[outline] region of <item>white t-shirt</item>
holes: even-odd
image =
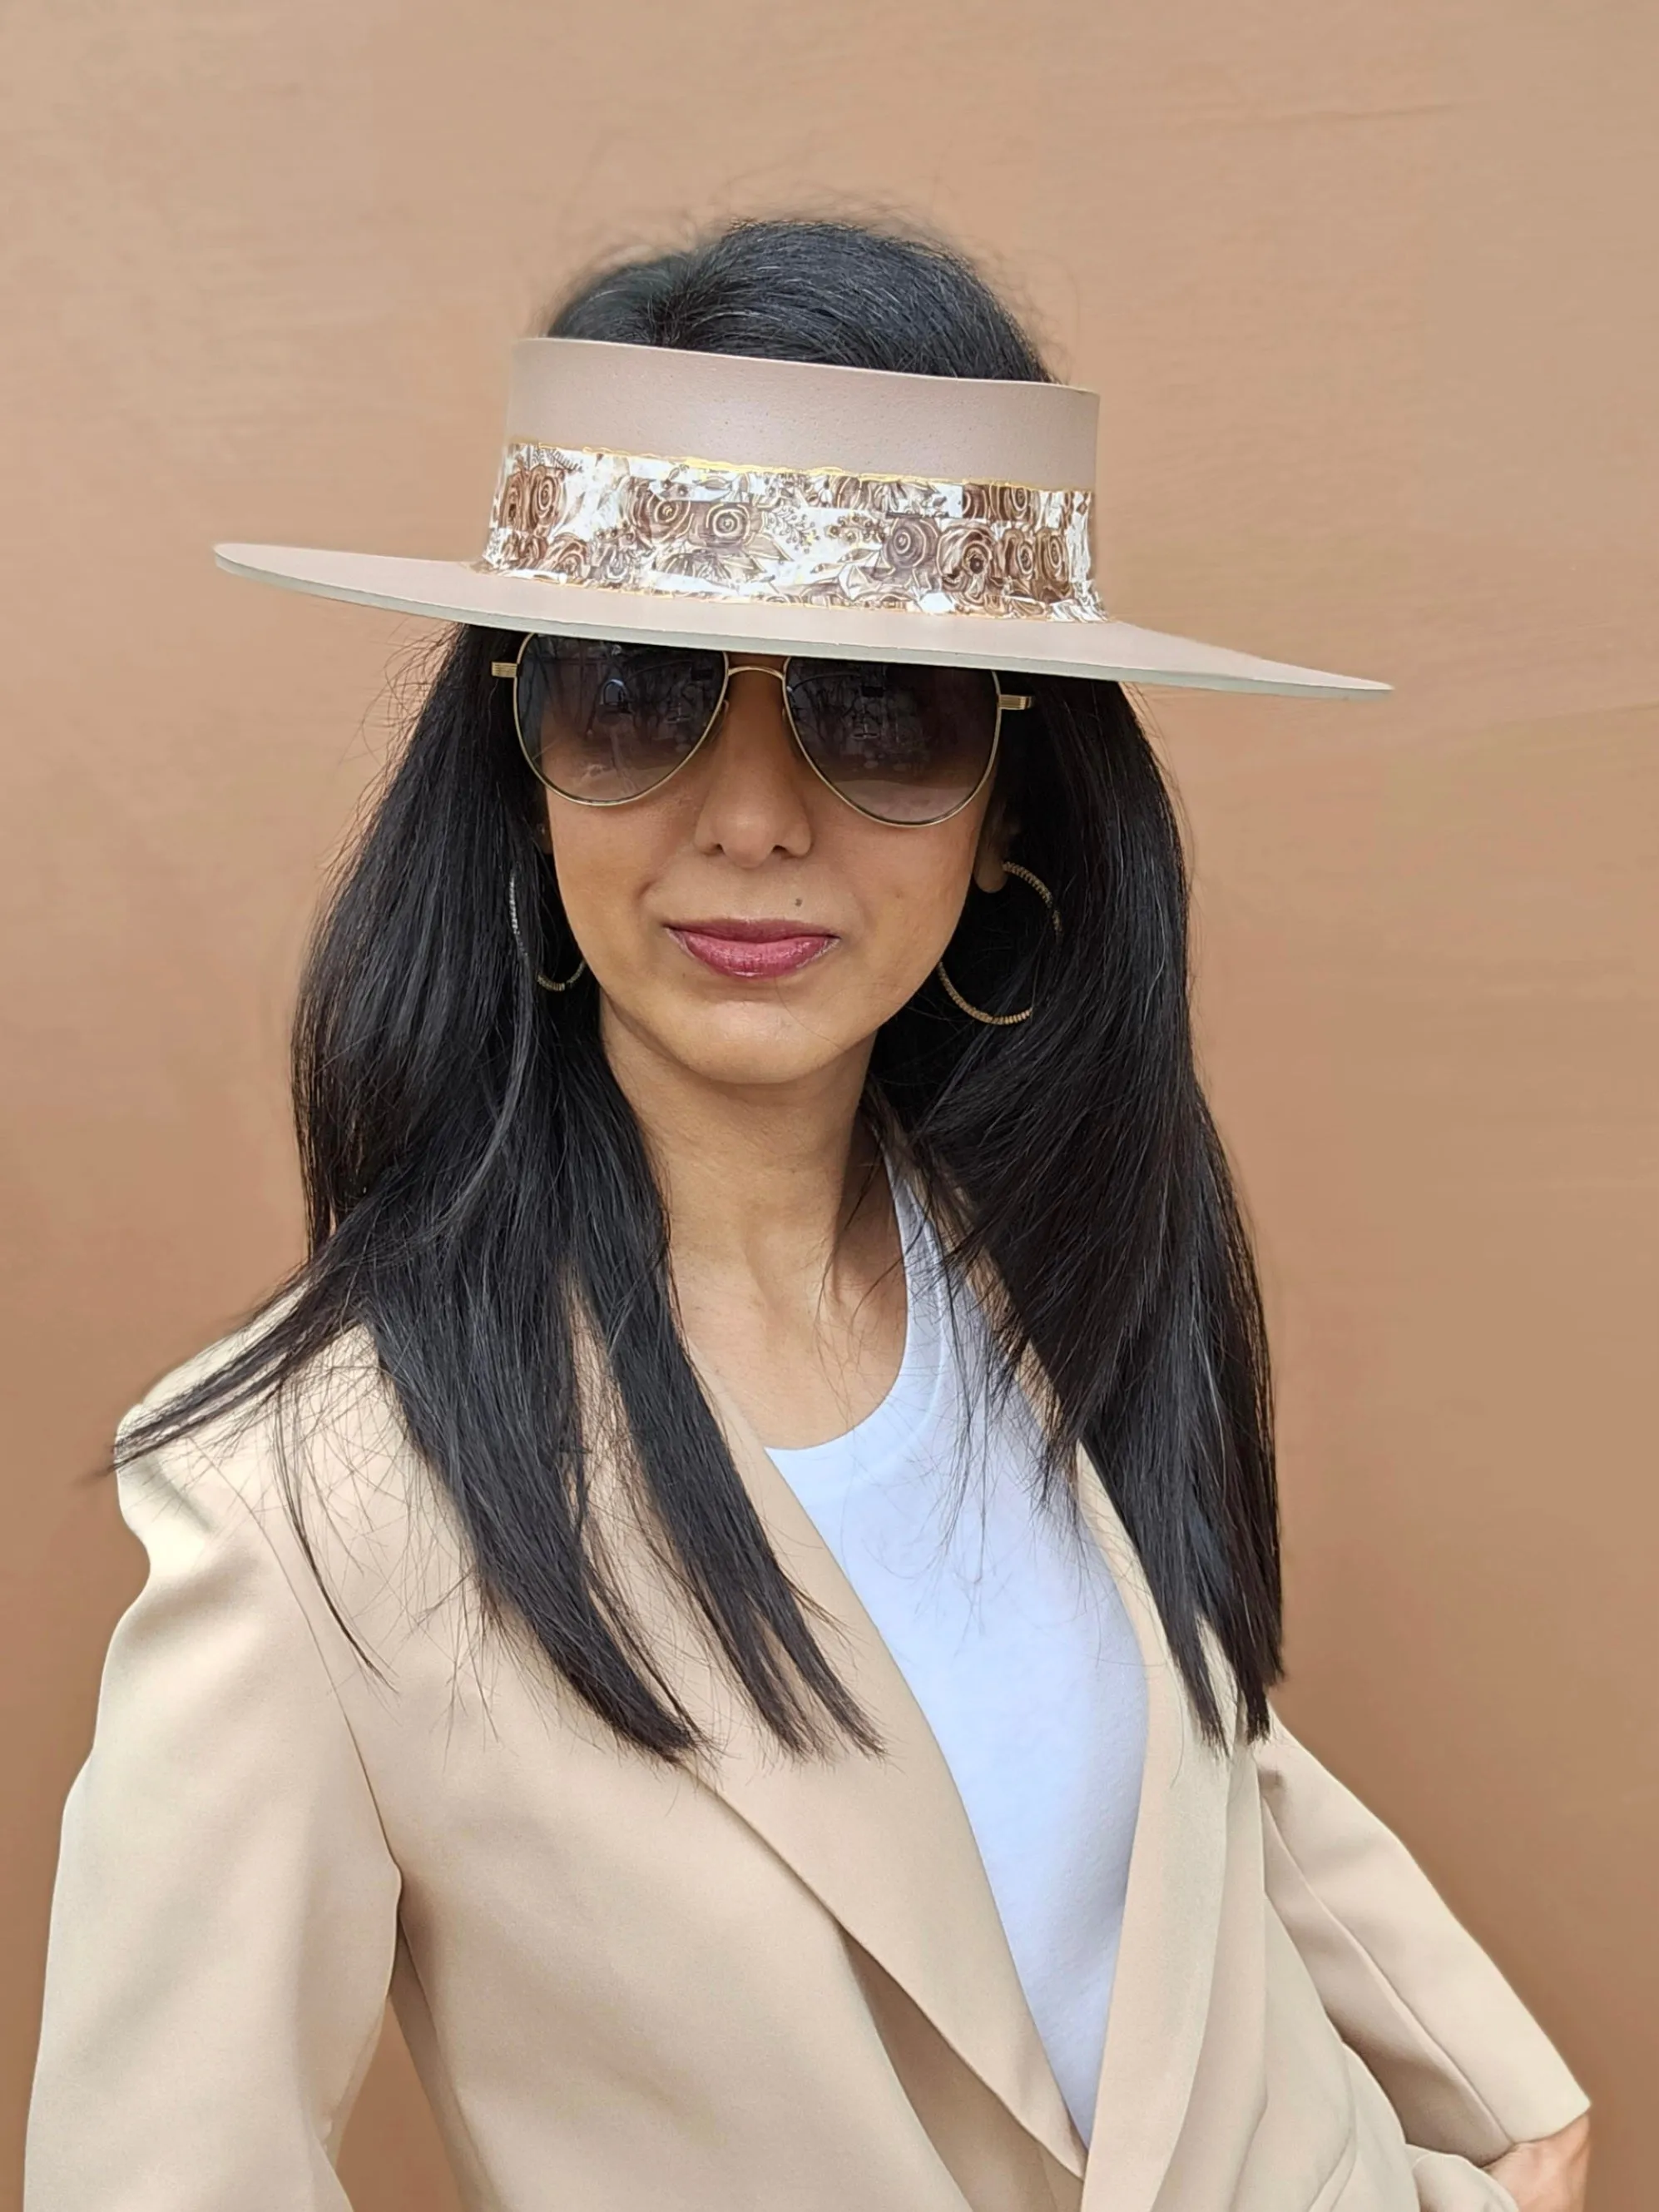
[[[1141,1654],[1111,1576],[1092,1540],[1042,1504],[1036,1482],[1040,1442],[1036,1419],[1018,1391],[993,1416],[983,1397],[988,1333],[968,1293],[944,1286],[936,1234],[896,1176],[893,1193],[905,1253],[908,1314],[902,1366],[886,1399],[848,1433],[819,1445],[769,1451],[887,1644],[940,1746],[975,1834],[1029,2005],[1068,2108],[1085,2142],[1091,2132],[1145,1754],[1146,1694]]]

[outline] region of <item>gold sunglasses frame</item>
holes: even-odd
[[[792,661],[826,656],[786,655],[779,669],[735,659],[724,649],[710,647],[684,648],[697,651],[720,651],[724,666],[723,679],[706,726],[685,756],[661,779],[644,791],[616,799],[582,799],[559,790],[544,775],[526,742],[519,710],[518,678],[525,650],[538,637],[550,633],[533,632],[524,635],[513,661],[492,661],[491,678],[511,681],[514,726],[522,755],[543,786],[573,805],[607,808],[630,805],[660,792],[696,757],[722,720],[733,675],[745,672],[775,677],[780,683],[785,718],[798,752],[826,789],[866,818],[896,829],[933,827],[949,821],[974,802],[993,774],[999,755],[1004,714],[1028,710],[1033,703],[1031,695],[1006,692],[1000,674],[987,670],[995,685],[997,714],[986,765],[969,793],[943,814],[911,821],[895,821],[860,805],[834,783],[811,757],[795,720],[787,679]]]

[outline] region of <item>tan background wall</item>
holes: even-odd
[[[883,0],[437,3],[437,0],[14,0],[0,18],[0,435],[4,441],[0,843],[4,1471],[3,2187],[27,2085],[58,1805],[87,1743],[104,1639],[141,1571],[107,1488],[82,1480],[140,1387],[243,1309],[297,1250],[282,1039],[296,952],[324,866],[390,739],[386,675],[416,626],[230,582],[207,559],[215,536],[470,555],[490,485],[507,343],[574,264],[738,210],[897,205],[965,240],[1029,307],[1062,370],[1103,392],[1106,581],[1121,611],[1285,657],[1389,676],[1395,698],[1355,708],[1162,696],[1157,714],[1193,823],[1207,1062],[1260,1230],[1282,1374],[1295,1723],[1401,1830],[1544,2016],[1601,2103],[1598,2212],[1651,2203],[1659,1791],[1651,1593],[1658,1531],[1648,1381],[1656,1311],[1654,878],[1659,731],[1657,14],[1635,0]],[[453,2201],[394,2034],[354,2123],[346,2169],[362,2212],[433,2212]]]

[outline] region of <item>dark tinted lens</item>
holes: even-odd
[[[958,808],[977,788],[988,770],[996,735],[998,682],[990,672],[919,665],[802,659],[789,663],[789,700],[802,744],[816,768],[841,794],[871,816],[893,823],[918,823],[943,818]]]
[[[539,636],[526,643],[519,664],[516,698],[520,737],[532,766],[555,791],[574,799],[608,803],[640,796],[660,783],[687,758],[709,726],[725,676],[720,653]]]

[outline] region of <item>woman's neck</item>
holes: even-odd
[[[860,1112],[868,1054],[853,1055],[795,1084],[738,1087],[713,1083],[662,1055],[619,1022],[606,1022],[604,1042],[613,1072],[640,1125],[668,1215],[671,1270],[681,1325],[688,1341],[711,1364],[768,1443],[811,1443],[838,1433],[876,1404],[893,1380],[902,1352],[905,1307],[897,1234],[878,1149]]]

